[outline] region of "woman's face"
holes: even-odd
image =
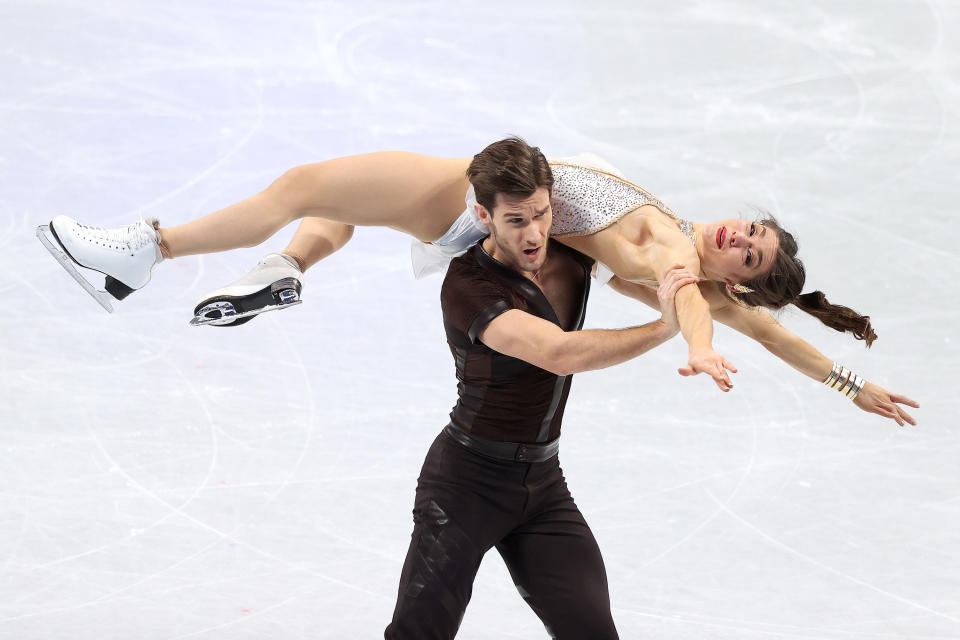
[[[728,219],[703,226],[703,253],[700,257],[701,265],[704,275],[713,280],[722,280],[732,285],[754,278],[767,272],[773,264],[779,244],[777,233],[771,228],[764,227],[759,223],[736,219]]]

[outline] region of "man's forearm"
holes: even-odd
[[[640,326],[616,330],[588,330],[568,332],[558,346],[553,358],[555,365],[554,372],[560,375],[569,375],[580,372],[604,368],[625,362],[642,354],[670,339],[676,333],[660,320]]]

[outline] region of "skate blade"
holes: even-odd
[[[87,280],[83,277],[77,269],[74,262],[60,246],[58,241],[52,235],[48,225],[39,225],[35,234],[46,249],[83,289],[92,297],[109,313],[113,313],[113,307],[111,303],[112,297],[108,292],[97,289]]]
[[[233,324],[239,320],[275,310],[284,309],[301,304],[302,300],[298,298],[282,304],[269,305],[258,309],[242,313],[237,313],[230,302],[212,303],[204,307],[189,323],[190,326],[221,326]],[[206,318],[206,314],[214,311],[220,311],[220,317]]]

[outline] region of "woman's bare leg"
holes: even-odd
[[[327,256],[349,239],[345,227],[355,225],[388,226],[425,241],[437,240],[463,211],[463,200],[468,184],[465,172],[470,160],[439,158],[404,152],[381,152],[335,159],[297,167],[287,172],[261,193],[196,220],[175,227],[159,229],[167,257],[176,257],[256,246],[294,220],[306,217],[316,217],[340,223],[320,231],[319,223],[311,223],[306,229],[317,228],[321,236],[332,230],[335,237],[324,240],[330,244]],[[324,257],[321,249],[316,260]]]
[[[211,253],[244,247],[257,246],[296,218],[296,211],[281,199],[283,187],[278,187],[279,180],[265,190],[253,196],[198,219],[178,226],[159,229],[165,257],[172,258],[190,255]]]
[[[286,248],[281,252],[296,260],[301,270],[305,271],[315,264],[343,247],[351,238],[354,230],[354,226],[321,218],[309,217],[302,220],[295,234]]]

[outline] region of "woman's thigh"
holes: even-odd
[[[296,167],[274,183],[304,216],[320,217],[351,225],[391,227],[425,241],[437,240],[464,210],[464,197],[469,184],[465,174],[470,159],[441,158],[406,152],[379,152],[339,158]]]

